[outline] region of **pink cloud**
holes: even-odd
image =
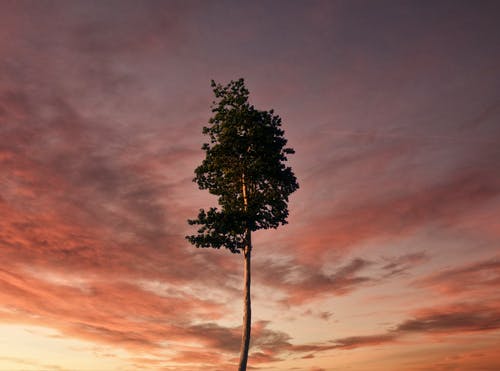
[[[304,303],[333,295],[345,295],[356,289],[367,285],[373,282],[373,278],[361,274],[360,272],[371,264],[370,262],[360,258],[356,258],[344,265],[337,267],[336,271],[330,273],[326,273],[314,268],[298,264],[297,262],[280,263],[262,262],[254,265],[258,273],[256,276],[257,281],[276,290],[279,290],[286,295],[282,302],[287,305],[296,305]]]
[[[314,264],[318,257],[334,250],[340,252],[358,247],[362,243],[373,240],[380,242],[404,238],[413,234],[420,228],[427,225],[438,225],[444,228],[453,228],[454,224],[460,222],[463,216],[469,213],[470,209],[486,203],[496,198],[500,193],[500,179],[493,173],[488,170],[459,171],[442,182],[413,191],[392,195],[388,194],[376,199],[372,198],[358,202],[353,198],[326,213],[308,219],[308,223],[297,232],[292,230],[287,240],[295,242],[291,247],[297,250],[296,255],[303,263]]]
[[[480,261],[442,270],[424,277],[418,279],[413,283],[418,286],[432,289],[444,294],[452,296],[475,297],[485,295],[489,297],[495,296],[495,291],[500,283],[500,263],[497,256],[492,256],[491,259]]]

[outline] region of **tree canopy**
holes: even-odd
[[[249,92],[245,86],[244,79],[240,79],[223,86],[212,81],[212,87],[216,98],[212,106],[212,116],[202,133],[208,135],[209,143],[204,143],[202,148],[206,153],[206,157],[196,169],[193,181],[197,183],[200,189],[205,189],[218,197],[219,208],[213,207],[206,211],[201,209],[197,219],[188,220],[189,224],[199,226],[198,234],[185,237],[197,247],[227,248],[234,253],[239,253],[247,244],[247,233],[261,229],[276,228],[280,225],[287,223],[288,211],[288,196],[300,186],[291,168],[286,165],[287,155],[295,153],[293,149],[286,147],[287,141],[281,128],[281,118],[272,110],[266,111],[258,110],[248,102]]]

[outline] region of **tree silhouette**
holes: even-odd
[[[209,143],[203,144],[202,148],[206,153],[206,157],[196,169],[194,180],[202,190],[206,189],[212,194],[217,195],[220,209],[213,207],[206,211],[201,208],[197,219],[188,220],[189,225],[199,225],[198,234],[185,237],[196,247],[215,248],[225,247],[233,253],[243,252],[244,260],[244,309],[242,339],[240,354],[239,371],[246,371],[251,329],[251,298],[250,294],[251,270],[252,232],[261,229],[276,228],[280,225],[287,223],[288,211],[288,198],[299,186],[291,168],[286,166],[287,155],[295,153],[293,149],[285,147],[287,141],[281,128],[281,118],[271,111],[260,111],[248,102],[249,93],[244,84],[243,78],[223,86],[212,81],[211,85],[216,98],[212,106],[213,117],[209,121],[209,125],[203,128],[203,133],[209,136]]]

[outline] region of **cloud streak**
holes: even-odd
[[[497,256],[494,256],[489,259],[453,268],[449,268],[439,272],[434,273],[426,277],[422,277],[415,282],[415,285],[435,290],[446,295],[455,296],[459,295],[468,296],[473,293],[477,294],[482,293],[486,294],[490,297],[495,295],[495,290],[500,282],[500,263]]]
[[[413,318],[402,321],[384,333],[369,335],[353,336],[331,340],[323,343],[295,345],[288,343],[281,347],[281,351],[287,351],[301,353],[309,353],[308,358],[312,358],[316,353],[334,350],[350,350],[365,347],[391,345],[398,344],[405,338],[420,334],[430,337],[434,335],[447,336],[455,336],[465,333],[475,333],[494,332],[500,328],[498,302],[490,305],[477,304],[454,303],[454,305],[422,309],[416,312]]]

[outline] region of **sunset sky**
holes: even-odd
[[[203,158],[201,130],[211,116],[211,79],[224,84],[232,79],[245,78],[252,104],[263,110],[273,109],[281,116],[288,143],[297,153],[289,158],[301,188],[290,197],[289,225],[254,235],[253,266],[253,326],[249,365],[253,371],[350,371],[500,370],[500,1],[313,1],[0,1],[0,370],[95,371],[174,370],[235,371],[241,337],[243,258],[223,250],[194,249],[183,237],[195,231],[185,220],[196,216],[199,208],[217,204],[215,199],[192,182],[193,171]]]

